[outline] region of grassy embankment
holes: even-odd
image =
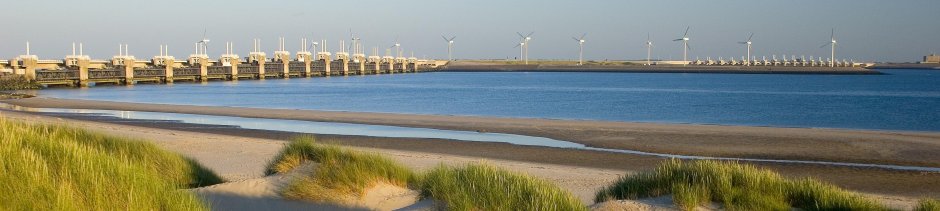
[[[3,172],[0,176],[0,208],[14,210],[206,210],[207,206],[193,194],[178,189],[215,184],[223,181],[218,176],[191,160],[163,150],[147,142],[114,137],[63,126],[29,124],[0,119],[0,166]]]
[[[616,199],[633,199],[663,196],[671,194],[676,205],[687,210],[712,202],[716,202],[731,210],[788,210],[792,207],[808,210],[886,210],[884,206],[855,193],[849,192],[834,186],[810,179],[788,180],[774,172],[749,165],[731,162],[705,161],[682,162],[676,159],[664,163],[653,171],[623,177],[612,185],[597,193],[595,201],[600,202]]]
[[[319,163],[313,174],[301,178],[291,183],[282,193],[287,198],[316,201],[335,201],[347,196],[361,197],[365,190],[379,183],[385,183],[418,190],[422,193],[422,197],[436,200],[451,210],[586,210],[585,206],[570,194],[545,181],[499,169],[488,165],[468,165],[460,168],[440,166],[422,174],[415,173],[409,169],[387,158],[377,155],[345,150],[334,146],[315,143],[311,137],[294,139],[269,166],[268,174],[290,171],[308,161]]]

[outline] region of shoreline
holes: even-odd
[[[488,162],[494,161],[511,170],[532,173],[572,190],[584,200],[589,201],[598,187],[604,186],[619,176],[652,169],[665,159],[653,157],[557,148],[513,145],[504,143],[471,142],[437,139],[393,138],[315,134],[321,142],[333,143],[357,149],[385,154],[390,153],[413,159],[424,159],[425,167],[432,167],[439,162],[452,162],[454,157],[461,158],[467,163],[484,159]],[[79,118],[46,115],[13,111],[0,111],[0,116],[17,119],[27,119],[31,122],[44,123],[56,122],[138,138],[153,140],[164,146],[200,160],[209,159],[204,164],[224,167],[219,172],[226,177],[238,181],[263,176],[260,171],[248,173],[234,171],[241,169],[246,165],[261,169],[273,155],[286,139],[303,134],[284,132],[235,128],[231,127],[156,121],[127,121],[123,119]],[[898,196],[910,200],[922,197],[940,197],[940,174],[862,168],[766,163],[750,163],[757,166],[774,170],[789,178],[813,177],[849,189],[878,195],[889,200],[898,200]],[[202,146],[215,141],[251,140],[243,143],[231,143],[208,148]],[[583,172],[607,172],[600,176],[583,176],[576,179],[567,178],[573,174],[587,174]],[[220,150],[236,154],[232,155],[217,154]],[[539,171],[552,171],[548,174],[536,173]],[[573,173],[569,169],[580,169]],[[183,141],[174,139],[188,139]]]
[[[933,152],[940,151],[940,133],[927,132],[879,131],[810,128],[789,128],[679,124],[635,123],[574,120],[536,119],[466,116],[453,116],[299,110],[153,104],[43,98],[31,98],[2,101],[9,104],[30,107],[37,107],[162,112],[259,118],[380,125],[467,131],[506,133],[549,138],[583,144],[590,147],[629,150],[658,153],[702,156],[792,160],[806,160],[934,167],[940,167],[940,156]]]

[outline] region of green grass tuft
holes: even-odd
[[[295,181],[291,182],[281,194],[287,198],[314,201],[341,202],[348,196],[359,198],[364,195],[365,190],[380,183],[385,183],[401,187],[407,187],[414,182],[415,174],[409,169],[391,160],[376,154],[361,153],[343,149],[336,146],[320,144],[315,143],[313,137],[301,137],[294,140],[283,150],[269,166],[268,173],[281,173],[292,170],[305,162],[314,162],[319,164],[313,174],[305,176]]]
[[[916,208],[915,207],[915,211],[940,211],[940,200],[930,199],[922,199],[918,204]]]
[[[421,187],[422,196],[432,198],[443,203],[450,210],[586,210],[585,206],[576,198],[569,193],[546,181],[527,176],[514,173],[485,164],[479,165],[470,164],[460,168],[450,167],[442,165],[435,168],[423,175]]]
[[[0,166],[3,172],[0,176],[0,203],[5,209],[16,210],[207,210],[206,206],[195,195],[178,189],[221,182],[218,176],[190,160],[162,150],[151,144],[145,142],[107,136],[78,129],[60,126],[26,124],[0,119]]]
[[[594,201],[599,202],[617,199],[633,199],[662,196],[672,194],[676,205],[685,210],[691,210],[698,206],[713,202],[718,202],[730,210],[788,210],[792,207],[808,210],[887,210],[882,205],[837,187],[810,179],[805,179],[794,181],[786,179],[771,171],[757,168],[753,166],[734,162],[704,161],[683,162],[679,160],[671,160],[665,162],[653,171],[623,177],[612,185],[598,192]]]

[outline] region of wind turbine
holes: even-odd
[[[578,65],[583,65],[583,47],[585,42],[584,38],[586,35],[587,34],[583,34],[580,38],[573,37],[571,38],[578,42],[579,46],[579,61]]]
[[[401,45],[398,40],[399,40],[396,36],[396,40],[395,43],[389,48],[394,47],[396,48],[396,55],[399,57],[401,57],[400,52]]]
[[[448,55],[448,61],[449,61],[453,60],[452,55],[452,49],[454,42],[454,38],[455,40],[456,36],[454,36],[449,39],[447,38],[443,35],[440,36],[447,42],[448,47],[447,51]]]
[[[742,42],[739,42],[739,44],[746,44],[747,50],[747,58],[750,58],[752,47],[752,41],[751,41],[754,34],[755,33],[751,33],[747,40]],[[746,62],[746,64],[744,65],[749,66],[750,64],[750,62]]]
[[[520,45],[523,49],[523,59],[525,62],[525,64],[528,64],[528,47],[531,46],[527,43],[532,39],[531,37],[534,33],[535,32],[530,32],[530,33],[524,36],[521,33],[517,32],[518,36],[519,35],[522,40],[521,45]]]
[[[207,48],[207,46],[210,41],[210,40],[206,38],[206,34],[207,30],[205,28],[202,40],[201,40],[195,43],[198,45],[201,45],[202,51],[201,53],[200,53],[198,47],[197,50],[197,54],[202,54],[206,54]]]
[[[688,34],[690,27],[687,27],[687,29],[684,34],[682,38],[676,39],[672,41],[682,41],[683,43],[683,60],[684,64],[682,65],[686,65],[687,61],[687,51],[691,49],[690,48],[688,44],[689,39]]]
[[[831,48],[831,57],[830,57],[832,61],[835,61],[835,49],[837,44],[837,40],[834,37],[834,27],[831,32],[830,42],[825,44],[819,47],[822,48],[828,46],[832,47]],[[834,62],[830,62],[829,66],[832,67],[834,66]]]
[[[646,45],[648,49],[647,62],[648,67],[650,64],[651,66],[651,50],[653,46],[653,42],[651,41],[649,33],[648,34],[648,38],[646,42]]]

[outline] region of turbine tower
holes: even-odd
[[[453,60],[452,55],[452,50],[454,42],[454,38],[455,40],[456,36],[454,36],[449,39],[447,38],[443,35],[440,36],[447,42],[447,45],[448,61],[452,61]]]
[[[688,62],[687,55],[687,51],[691,49],[690,48],[688,44],[689,39],[688,34],[690,27],[687,27],[687,29],[684,34],[682,38],[676,39],[672,41],[682,41],[683,43],[683,65],[686,65]]]
[[[747,58],[750,58],[752,47],[752,41],[751,41],[754,34],[755,33],[751,33],[747,40],[742,42],[739,42],[739,44],[746,44],[747,50]],[[750,66],[750,62],[748,61],[746,61],[745,66]]]
[[[522,40],[520,47],[522,47],[522,50],[523,54],[522,58],[525,62],[525,64],[528,64],[528,52],[529,52],[528,48],[530,45],[528,44],[531,39],[532,34],[534,34],[534,32],[531,32],[527,35],[523,36],[521,33],[517,32],[517,33],[520,37]]]
[[[584,36],[585,38],[586,34],[584,34],[579,38],[573,37],[571,38],[578,42],[579,46],[579,61],[578,65],[583,65],[583,48],[585,41]]]
[[[525,50],[525,43],[524,41],[519,43],[513,48],[519,48],[520,50],[520,55],[519,60],[523,60],[525,53],[524,48]]]
[[[831,56],[830,58],[832,62],[830,62],[829,66],[832,67],[834,66],[835,56],[835,50],[837,43],[836,39],[834,37],[834,27],[831,32],[830,42],[825,44],[819,47],[822,48],[828,46],[832,47],[831,48]]]
[[[648,34],[648,38],[646,42],[646,46],[648,50],[647,55],[647,64],[648,66],[651,65],[651,49],[653,46],[653,42],[651,41],[649,33]]]

